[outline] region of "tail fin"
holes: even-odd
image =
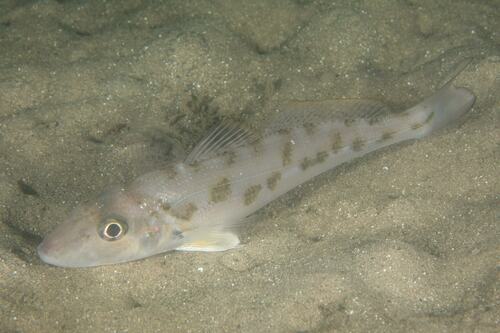
[[[453,85],[453,81],[458,74],[465,68],[470,61],[467,61],[460,64],[458,69],[449,81],[440,89],[420,103],[406,111],[412,119],[414,128],[418,133],[417,137],[421,137],[446,126],[452,123],[470,110],[476,98],[472,91],[463,87],[457,87]]]

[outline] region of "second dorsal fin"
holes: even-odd
[[[280,112],[270,121],[266,127],[266,133],[272,133],[282,129],[300,127],[306,124],[319,124],[328,121],[338,120],[348,122],[358,119],[365,119],[370,122],[375,122],[390,113],[390,109],[380,102],[374,100],[364,99],[334,99],[330,100],[310,101],[290,101],[280,108]]]
[[[185,163],[191,165],[204,160],[209,159],[238,147],[253,143],[263,134],[270,134],[278,132],[281,130],[299,127],[309,124],[318,124],[326,121],[337,120],[348,122],[363,118],[371,122],[376,121],[383,117],[389,112],[388,108],[381,103],[373,100],[351,99],[336,99],[338,100],[306,101],[290,102],[284,105],[279,113],[263,121],[261,126],[264,132],[253,130],[249,131],[237,123],[229,121],[224,121],[216,126],[197,144],[186,158]]]

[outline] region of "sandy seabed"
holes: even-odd
[[[0,332],[497,332],[500,323],[499,290],[500,226],[500,111],[500,1],[412,1],[282,1],[182,1],[0,1]],[[111,184],[125,182],[168,161],[182,158],[188,150],[218,118],[264,116],[285,101],[342,98],[376,98],[401,111],[435,91],[457,64],[467,58],[473,59],[456,80],[476,93],[477,103],[463,122],[423,140],[386,149],[319,176],[256,213],[251,224],[241,230],[242,248],[222,253],[169,253],[130,263],[89,269],[61,269],[40,262],[35,246],[80,202],[90,198]]]

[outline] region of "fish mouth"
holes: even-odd
[[[94,257],[86,255],[92,252],[92,250],[87,248],[69,248],[67,242],[63,242],[50,234],[37,246],[37,252],[40,259],[45,263],[54,266],[66,268],[76,268],[93,267],[108,264],[116,263],[116,260],[105,260],[105,258],[101,258],[97,259]]]
[[[63,258],[61,258],[56,255],[47,248],[46,243],[44,240],[42,243],[38,245],[37,250],[38,255],[39,257],[43,262],[53,266],[69,268],[84,267],[83,265],[76,263],[70,260],[66,260]]]
[[[53,259],[48,253],[45,242],[42,242],[42,243],[38,245],[37,250],[38,255],[43,262],[54,265],[54,261]]]
[[[48,264],[56,266],[64,266],[52,255],[51,254],[51,248],[50,243],[45,240],[43,242],[38,245],[37,250],[38,255],[42,261]]]
[[[60,256],[61,250],[61,243],[54,241],[49,237],[45,239],[38,245],[37,250],[38,255],[42,261],[46,263],[54,266],[63,267],[74,267],[74,265],[71,265],[71,261],[65,260],[64,256]]]

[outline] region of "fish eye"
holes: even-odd
[[[100,224],[98,230],[99,236],[103,239],[108,241],[112,241],[117,240],[123,237],[126,233],[128,229],[128,225],[124,219],[113,216],[114,217],[109,217],[104,219]]]

